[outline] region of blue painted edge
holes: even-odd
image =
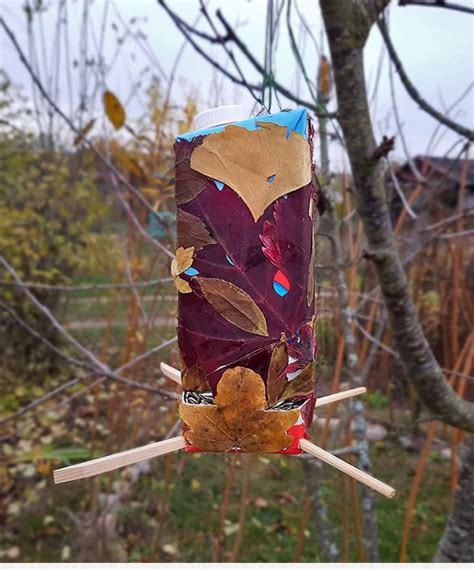
[[[245,128],[251,131],[259,129],[257,122],[268,122],[287,127],[287,139],[292,131],[299,133],[306,139],[308,138],[307,127],[307,120],[308,114],[306,109],[302,108],[289,111],[285,111],[269,115],[259,116],[242,121],[231,123],[233,125]],[[196,137],[224,131],[223,130],[229,125],[218,126],[194,131],[178,135],[175,141],[186,140],[190,141]]]

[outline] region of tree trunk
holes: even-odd
[[[434,562],[474,562],[474,437],[472,434],[462,447],[459,454],[461,466],[457,489],[455,494],[453,508],[448,520],[443,536],[438,546],[438,550],[434,558]]]
[[[338,120],[342,129],[351,165],[357,209],[365,228],[369,250],[366,255],[374,263],[389,316],[390,326],[407,376],[413,384],[422,403],[438,418],[455,427],[474,432],[474,405],[459,398],[448,384],[425,338],[412,300],[409,294],[407,278],[398,252],[392,228],[382,175],[376,151],[377,147],[374,137],[367,98],[363,60],[363,49],[370,30],[381,9],[387,4],[387,0],[378,3],[378,12],[374,10],[374,2],[361,0],[320,0],[321,8],[331,53],[338,104]]]

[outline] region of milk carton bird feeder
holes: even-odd
[[[302,109],[249,118],[248,109],[242,106],[226,106],[201,113],[195,120],[196,131],[177,136],[175,147],[176,162],[177,252],[170,269],[178,292],[178,341],[181,365],[179,371],[163,363],[162,373],[183,387],[179,410],[183,430],[180,436],[54,471],[54,481],[59,483],[87,477],[180,449],[190,452],[309,454],[329,464],[390,499],[395,495],[394,489],[310,442],[307,433],[315,408],[364,393],[366,388],[358,388],[316,399],[313,386],[315,349],[314,331],[315,295],[314,264],[315,248],[314,237],[317,191],[313,184],[313,130],[307,111]]]

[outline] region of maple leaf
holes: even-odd
[[[174,279],[174,283],[178,291],[182,293],[191,293],[192,289],[186,281],[178,276],[183,272],[190,268],[193,261],[194,247],[185,248],[181,247],[176,251],[176,258],[171,261],[171,273]]]
[[[213,405],[194,405],[181,402],[179,409],[181,419],[190,428],[184,431],[186,441],[204,451],[212,451],[227,452],[235,450],[246,452],[277,452],[289,446],[294,438],[286,433],[299,418],[299,410],[283,411],[268,410],[264,382],[260,375],[250,369],[243,367],[236,367],[225,371],[217,387],[217,394]]]
[[[281,196],[297,190],[309,183],[311,179],[311,157],[308,141],[300,134],[292,130],[287,137],[287,127],[267,122],[257,122],[258,129],[253,131],[234,125],[228,126],[221,132],[208,135],[200,146],[195,149],[191,156],[191,168],[194,170],[225,183],[240,196],[249,209],[256,223],[266,208]]]

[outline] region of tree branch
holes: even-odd
[[[401,81],[407,92],[410,96],[420,107],[423,110],[439,122],[471,141],[474,141],[474,132],[450,119],[445,114],[438,111],[427,102],[419,93],[409,78],[399,58],[389,34],[384,18],[382,16],[377,19],[377,24],[385,44],[391,60],[395,67]]]
[[[380,164],[374,164],[372,156],[376,146],[368,104],[364,73],[363,54],[364,43],[359,40],[365,32],[364,22],[362,31],[358,29],[357,11],[362,9],[357,1],[337,0],[320,0],[321,7],[332,58],[338,102],[338,119],[344,134],[352,170],[357,208],[363,222],[371,256],[377,272],[391,327],[402,365],[422,402],[432,413],[442,418],[446,423],[465,430],[474,432],[474,404],[460,398],[448,383],[426,340],[418,318],[414,304],[408,292],[408,282],[397,247],[392,227]]]
[[[442,8],[466,13],[474,15],[474,8],[469,7],[442,0],[399,0],[399,6],[403,7],[408,6],[432,7],[437,8]]]

